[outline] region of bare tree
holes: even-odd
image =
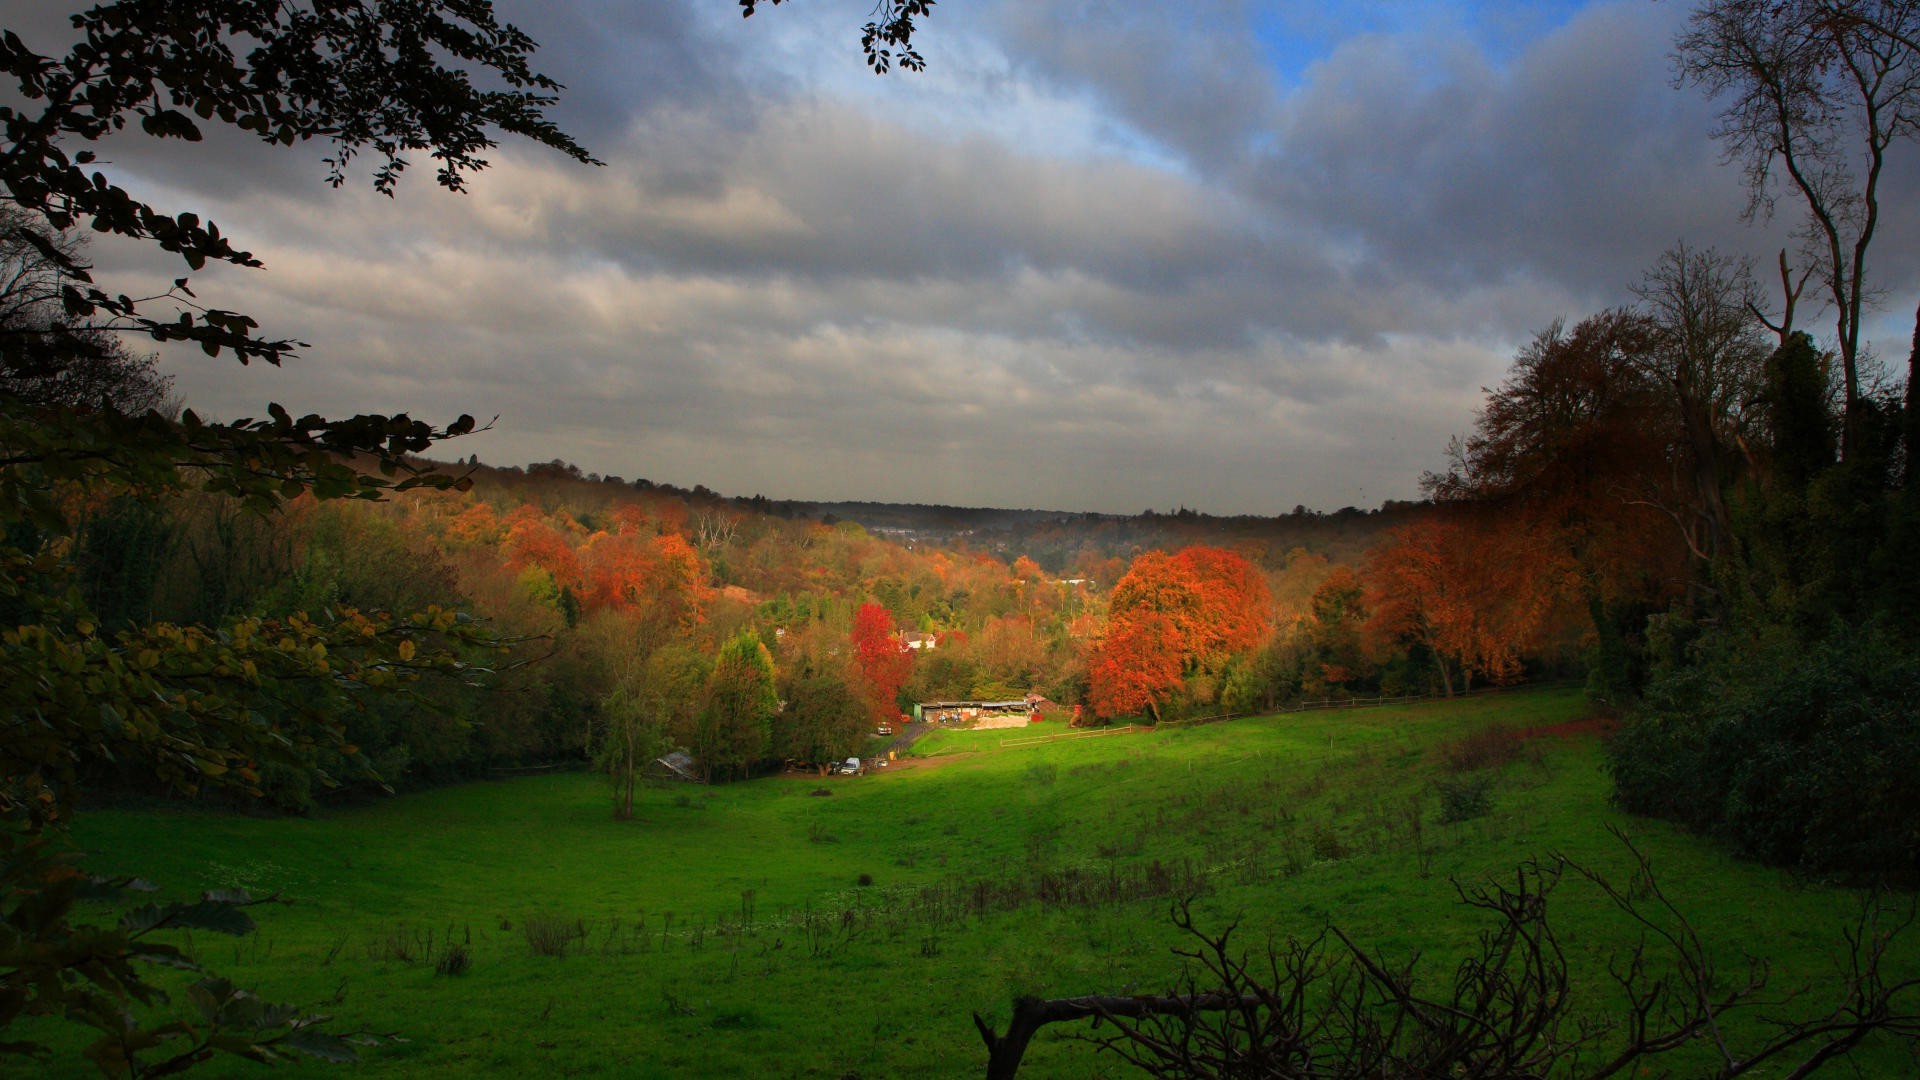
[[[1018,1000],[1006,1034],[973,1017],[989,1051],[988,1080],[1012,1080],[1031,1038],[1048,1023],[1094,1020],[1090,1042],[1155,1077],[1196,1079],[1230,1077],[1323,1080],[1399,1077],[1475,1077],[1492,1080],[1562,1076],[1595,1080],[1644,1072],[1661,1056],[1684,1047],[1704,1048],[1713,1061],[1688,1074],[1727,1080],[1757,1072],[1800,1079],[1844,1057],[1875,1032],[1920,1043],[1920,976],[1888,971],[1890,945],[1914,919],[1911,903],[1902,914],[1869,900],[1838,946],[1841,987],[1826,1006],[1810,1006],[1794,994],[1764,999],[1770,973],[1765,960],[1749,960],[1742,971],[1724,972],[1695,928],[1657,883],[1649,859],[1616,831],[1636,861],[1631,886],[1624,888],[1562,856],[1528,860],[1511,881],[1456,887],[1462,903],[1493,917],[1475,952],[1455,968],[1450,986],[1435,996],[1417,978],[1418,955],[1396,965],[1331,928],[1309,942],[1290,940],[1252,956],[1232,945],[1233,926],[1215,934],[1196,927],[1189,901],[1175,905],[1174,922],[1197,944],[1175,952],[1193,965],[1184,988],[1164,995]],[[1608,962],[1621,1005],[1609,1016],[1579,1009],[1566,957],[1548,916],[1549,899],[1567,872],[1594,884],[1624,917],[1634,944]],[[1738,1013],[1753,1018],[1743,1044],[1727,1022]]]
[[[166,405],[173,379],[157,371],[157,355],[132,353],[113,329],[76,320],[61,299],[65,275],[58,258],[77,265],[84,243],[74,231],[63,232],[41,242],[54,248],[55,256],[27,238],[36,217],[17,207],[0,202],[0,394],[31,405],[89,409],[105,406],[133,416]]]
[[[1723,490],[1742,448],[1745,406],[1756,397],[1769,350],[1762,325],[1752,315],[1755,288],[1748,263],[1709,249],[1690,248],[1683,242],[1665,252],[1634,289],[1650,327],[1649,347],[1630,358],[1669,390],[1677,412],[1698,526],[1687,533],[1705,538],[1697,547],[1709,558],[1725,549],[1732,528]]]
[[[1867,285],[1868,253],[1879,223],[1879,186],[1890,147],[1920,132],[1920,3],[1915,0],[1708,0],[1696,10],[1676,43],[1680,81],[1700,86],[1723,103],[1717,135],[1747,176],[1749,218],[1770,216],[1781,184],[1803,206],[1802,255],[1820,282],[1835,319],[1835,348],[1841,361],[1846,411],[1842,453],[1856,450],[1864,400],[1861,316],[1873,297]],[[1797,292],[1787,285],[1789,305]]]

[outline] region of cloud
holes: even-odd
[[[543,42],[539,65],[571,85],[561,118],[608,166],[591,170],[529,147],[505,146],[464,198],[415,177],[390,201],[359,188],[328,192],[298,160],[230,140],[182,157],[130,154],[122,164],[163,205],[194,205],[267,259],[268,271],[197,274],[201,295],[317,347],[279,373],[179,355],[181,388],[206,412],[257,415],[268,399],[319,410],[502,414],[498,427],[457,451],[507,463],[564,457],[594,471],[782,497],[865,498],[1126,511],[1186,505],[1217,512],[1273,512],[1410,498],[1520,345],[1544,324],[1628,299],[1627,285],[1673,240],[1766,253],[1777,236],[1737,225],[1738,188],[1709,137],[1712,107],[1668,86],[1665,55],[1676,11],[1637,3],[1597,4],[1545,21],[1526,37],[1492,33],[1445,4],[1404,28],[1370,11],[1322,28],[1328,46],[1287,54],[1268,9],[1221,0],[1192,6],[976,5],[928,22],[931,74],[874,79],[861,72],[851,24],[782,7],[741,25],[723,5],[515,2],[502,10]],[[1881,241],[1900,288],[1911,285],[1911,210],[1896,210]],[[182,271],[103,249],[102,268],[161,281]]]

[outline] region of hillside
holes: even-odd
[[[232,943],[199,939],[209,965],[276,1000],[323,1003],[340,1028],[392,1032],[407,1041],[371,1051],[357,1076],[430,1077],[495,1072],[553,1075],[977,1077],[985,1059],[970,1012],[1003,1027],[1014,996],[1164,991],[1181,983],[1168,904],[1195,893],[1199,920],[1250,948],[1335,925],[1395,963],[1421,953],[1423,977],[1442,981],[1487,921],[1458,903],[1454,885],[1510,880],[1519,861],[1559,853],[1626,883],[1632,860],[1606,828],[1624,824],[1724,964],[1754,949],[1773,957],[1775,985],[1830,990],[1830,951],[1859,903],[1855,893],[1795,884],[1656,823],[1627,821],[1608,808],[1597,743],[1576,693],[1510,694],[1454,703],[1290,715],[1005,749],[1001,732],[952,738],[941,756],[868,776],[646,789],[635,821],[609,821],[602,782],[580,773],[459,786],[305,820],[239,818],[172,808],[91,812],[75,830],[99,869],[146,875],[177,893],[218,885],[282,894],[291,904],[261,912],[262,932]],[[1581,1011],[1613,1007],[1605,966],[1637,933],[1590,884],[1569,876],[1552,896],[1552,923],[1569,955]],[[1024,1076],[1111,1076],[1115,1066],[1060,1026],[1036,1041]],[[1448,823],[1439,784],[1483,778],[1491,799],[1485,813]],[[471,962],[462,975],[435,973],[455,944]],[[48,1076],[84,1076],[79,1060],[66,1056]],[[332,1076],[327,1067],[298,1065],[277,1075]],[[1507,748],[1476,762],[1464,747]],[[1910,940],[1897,955],[1909,971],[1916,957]]]

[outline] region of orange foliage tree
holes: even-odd
[[[1578,587],[1578,576],[1558,546],[1515,522],[1492,522],[1456,513],[1431,517],[1393,531],[1388,542],[1370,553],[1366,569],[1367,640],[1375,649],[1403,647],[1431,655],[1448,696],[1454,694],[1456,670],[1463,689],[1470,689],[1476,676],[1500,683],[1518,674],[1523,656],[1535,646],[1558,602]]]
[[[1096,655],[1090,673],[1088,703],[1098,719],[1152,712],[1158,720],[1160,703],[1180,686],[1185,662],[1178,629],[1171,618],[1156,611],[1145,611],[1112,624]]]
[[[574,548],[562,533],[544,520],[522,517],[512,525],[507,538],[508,568],[516,572],[533,566],[545,570],[559,587],[577,589],[581,586],[584,574]]]
[[[1148,710],[1159,716],[1159,705],[1180,689],[1188,672],[1216,670],[1231,656],[1262,644],[1271,630],[1271,599],[1263,576],[1244,556],[1224,549],[1196,546],[1171,554],[1153,550],[1138,557],[1116,585],[1111,596],[1108,632],[1090,670],[1090,701],[1097,716],[1105,718]]]

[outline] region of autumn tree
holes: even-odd
[[[1096,717],[1103,719],[1149,712],[1159,721],[1159,706],[1180,688],[1186,658],[1179,628],[1167,614],[1149,610],[1112,622],[1091,667],[1088,703]]]
[[[853,652],[861,677],[868,714],[873,723],[891,723],[899,714],[899,694],[913,672],[913,657],[894,626],[892,614],[881,604],[866,602],[855,611],[852,629]]]
[[[1423,486],[1441,503],[1460,504],[1502,522],[1503,527],[1554,549],[1552,558],[1579,570],[1579,588],[1604,655],[1594,671],[1616,672],[1603,696],[1632,693],[1635,642],[1649,614],[1682,594],[1699,604],[1714,586],[1703,561],[1688,563],[1689,552],[1706,553],[1710,515],[1700,511],[1693,471],[1674,468],[1688,458],[1671,389],[1656,377],[1651,355],[1660,333],[1644,312],[1614,308],[1569,327],[1557,322],[1520,350],[1505,379],[1492,390],[1471,434],[1453,446],[1451,470],[1423,477]]]
[[[1271,628],[1271,602],[1263,576],[1241,555],[1224,549],[1196,546],[1171,554],[1153,550],[1137,557],[1111,593],[1107,636],[1091,666],[1090,703],[1103,719],[1148,708],[1158,716],[1158,706],[1181,689],[1183,676],[1202,672],[1217,673],[1231,656],[1262,644]]]
[[[1576,588],[1578,579],[1553,543],[1540,541],[1514,522],[1484,519],[1462,509],[1394,529],[1386,542],[1370,552],[1366,568],[1367,638],[1378,646],[1411,647],[1431,658],[1445,693],[1452,697],[1456,684],[1470,691],[1476,677],[1499,684],[1519,674],[1524,656],[1536,651],[1553,610]]]
[[[1304,623],[1306,647],[1302,659],[1302,690],[1323,694],[1351,688],[1360,680],[1371,677],[1372,663],[1363,645],[1362,632],[1368,620],[1365,586],[1352,566],[1340,565],[1329,570],[1308,601],[1308,615]]]

